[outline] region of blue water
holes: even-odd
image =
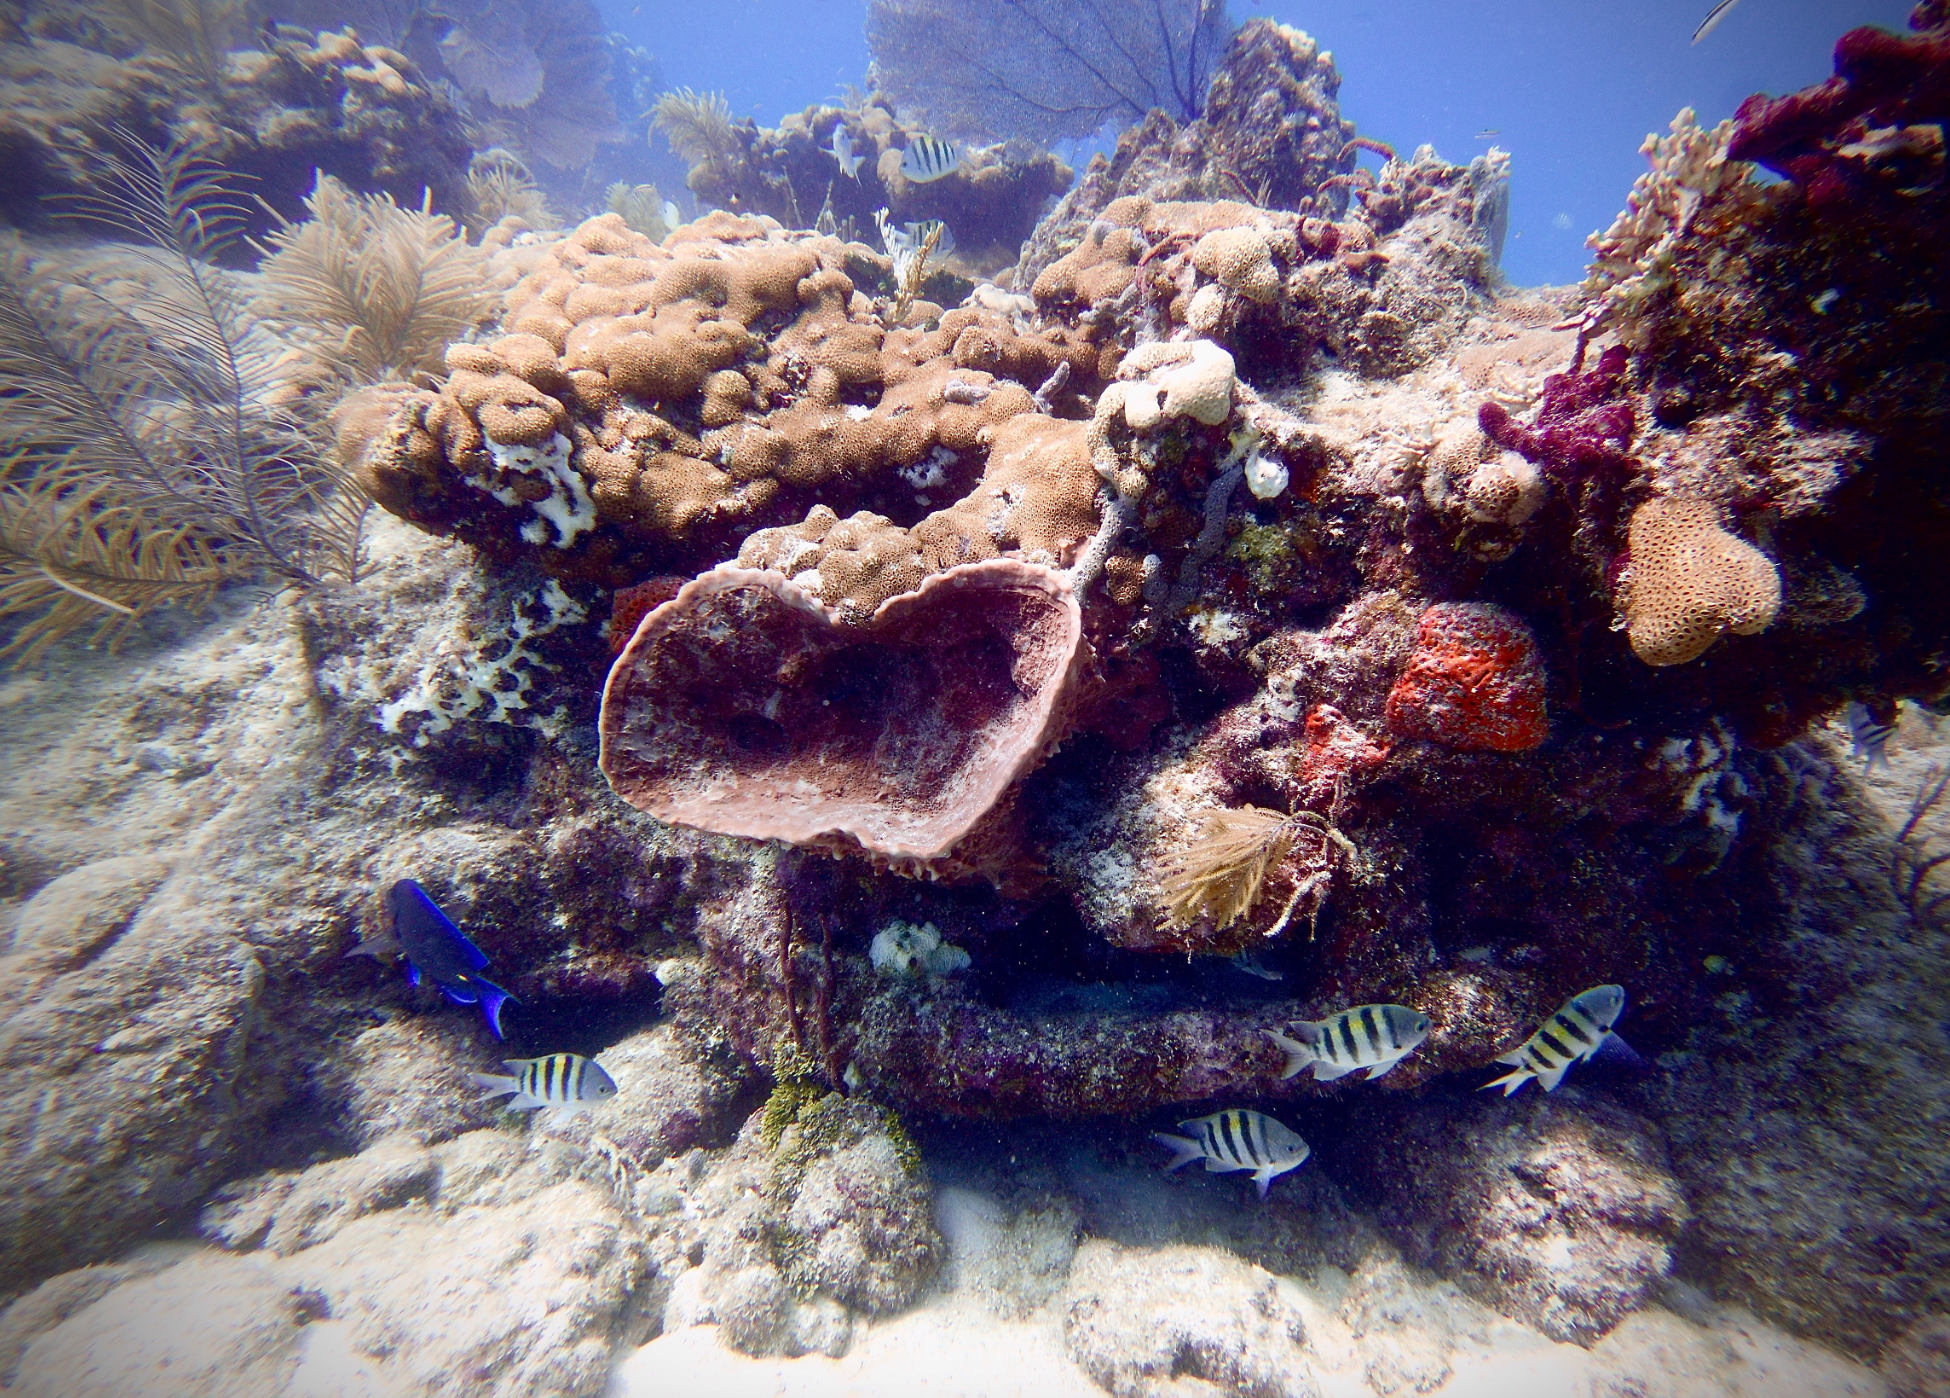
[[[1573,282],[1584,275],[1586,234],[1609,225],[1643,164],[1637,145],[1689,104],[1709,124],[1725,117],[1752,91],[1789,91],[1828,76],[1834,39],[1850,27],[1870,23],[1901,30],[1910,7],[1904,0],[1742,0],[1696,48],[1689,41],[1711,0],[1517,0],[1464,4],[1443,0],[1336,0],[1311,4],[1280,1],[1231,5],[1234,20],[1263,15],[1303,28],[1334,54],[1343,78],[1341,108],[1363,131],[1406,152],[1427,141],[1449,160],[1465,161],[1494,142],[1513,154],[1512,213],[1504,269],[1518,285]],[[659,55],[668,84],[724,92],[735,112],[765,123],[865,83],[869,60],[861,0],[731,0],[709,5],[599,0],[607,22]]]

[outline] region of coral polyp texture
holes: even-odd
[[[912,520],[935,494],[955,498],[981,471],[990,429],[1036,409],[1032,394],[1063,363],[1084,383],[1096,377],[1096,354],[1061,331],[1019,333],[1007,316],[970,308],[943,315],[936,329],[888,329],[858,281],[886,277],[886,259],[829,237],[785,233],[773,220],[712,214],[655,245],[611,214],[590,220],[561,242],[509,293],[499,337],[451,347],[443,389],[412,395],[365,457],[364,475],[380,503],[427,529],[453,534],[497,557],[531,556],[553,573],[614,586],[726,556],[754,529],[799,519],[812,503],[871,507]]]
[[[1758,549],[1723,528],[1713,507],[1697,499],[1659,498],[1643,503],[1633,514],[1628,535],[1631,573],[1624,607],[1632,649],[1651,666],[1679,665],[1697,658],[1724,634],[1752,635],[1768,628],[1781,604],[1781,581],[1774,563]]]
[[[938,573],[852,624],[782,574],[727,566],[702,575],[646,618],[610,672],[601,719],[603,771],[620,796],[664,819],[725,833],[839,850],[863,850],[918,869],[946,860],[1020,776],[1063,736],[1082,641],[1081,612],[1063,574],[1041,565],[995,558]]]

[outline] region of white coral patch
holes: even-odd
[[[527,522],[520,531],[525,541],[537,545],[549,542],[550,525],[554,525],[554,547],[567,548],[579,534],[595,528],[597,511],[581,476],[572,463],[573,446],[566,436],[557,432],[541,447],[505,444],[486,437],[485,444],[502,480],[511,473],[541,477],[549,484],[549,494],[532,505],[539,518]],[[497,486],[476,477],[467,477],[468,482],[505,505],[521,506],[522,495],[510,485]]]
[[[529,697],[539,671],[554,668],[528,643],[563,626],[583,621],[588,613],[552,579],[539,590],[515,599],[509,622],[500,636],[469,640],[458,631],[443,639],[406,691],[378,708],[374,721],[387,733],[404,735],[408,718],[418,714],[425,718],[411,729],[413,745],[424,747],[433,735],[452,729],[462,720],[526,725],[554,735],[566,720],[566,712],[559,707],[547,716],[530,713]],[[529,614],[539,608],[539,620]]]

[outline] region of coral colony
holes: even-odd
[[[1925,0],[1905,34],[1851,30],[1826,82],[1647,138],[1647,166],[1580,286],[1520,291],[1501,277],[1510,157],[1392,150],[1340,115],[1333,57],[1299,30],[1204,3],[1154,7],[872,2],[877,92],[760,127],[714,94],[666,88],[585,4],[482,3],[316,32],[143,23],[140,62],[85,49],[86,23],[8,18],[0,60],[101,72],[96,144],[59,101],[0,114],[20,180],[0,209],[44,196],[144,244],[121,282],[35,234],[7,246],[0,309],[0,641],[34,660],[274,581],[205,697],[169,645],[153,697],[112,692],[83,759],[21,749],[35,791],[104,756],[139,838],[84,853],[122,814],[0,825],[20,1131],[0,1141],[0,1269],[22,1301],[4,1362],[51,1395],[94,1333],[167,1307],[127,1240],[192,1222],[213,1243],[202,1323],[262,1312],[254,1337],[328,1316],[385,1375],[446,1373],[456,1393],[602,1393],[613,1354],[703,1324],[746,1355],[844,1354],[857,1322],[959,1287],[1049,1329],[1085,1382],[1116,1392],[1310,1393],[1345,1348],[1349,1389],[1438,1391],[1489,1306],[1638,1392],[1722,1391],[1719,1379],[1632,1370],[1765,1321],[1822,1392],[1946,1391],[1944,789],[1912,751],[1950,697],[1945,456],[1950,9]],[[1110,120],[1122,134],[1079,175],[1040,147]],[[1924,785],[1893,843],[1868,804],[1898,780]],[[690,171],[680,207],[642,164],[653,141]],[[1035,51],[1005,90],[973,55]],[[362,952],[403,956],[404,976],[342,959],[353,926]],[[128,282],[175,309],[153,322],[119,306]],[[1338,1268],[1319,1315],[1282,1299]]]

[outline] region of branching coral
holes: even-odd
[[[485,318],[497,298],[487,280],[483,250],[468,245],[452,221],[424,204],[417,210],[399,208],[387,194],[357,196],[323,173],[305,204],[312,217],[302,223],[286,225],[269,236],[273,251],[263,265],[269,304],[292,319],[309,355],[336,375],[357,385],[439,372],[445,347]]]
[[[1728,120],[1709,130],[1700,127],[1690,106],[1672,119],[1669,136],[1648,135],[1641,149],[1652,167],[1635,182],[1624,209],[1604,235],[1594,234],[1587,242],[1596,254],[1582,288],[1588,303],[1578,326],[1587,337],[1613,327],[1628,344],[1635,341],[1640,306],[1671,284],[1676,253],[1695,216],[1706,205],[1730,197],[1753,201],[1763,196],[1749,177],[1750,165],[1728,157],[1734,122]]]
[[[7,256],[0,282],[0,441],[10,453],[5,474],[6,611],[43,607],[15,641],[32,647],[83,622],[72,601],[86,601],[125,620],[167,600],[195,600],[226,577],[264,573],[299,585],[354,573],[363,497],[313,458],[295,430],[264,407],[270,361],[241,298],[213,263],[242,223],[243,205],[218,170],[189,150],[134,147],[115,164],[117,180],[86,201],[84,212],[160,248],[163,295],[133,307],[41,271],[17,248]]]

